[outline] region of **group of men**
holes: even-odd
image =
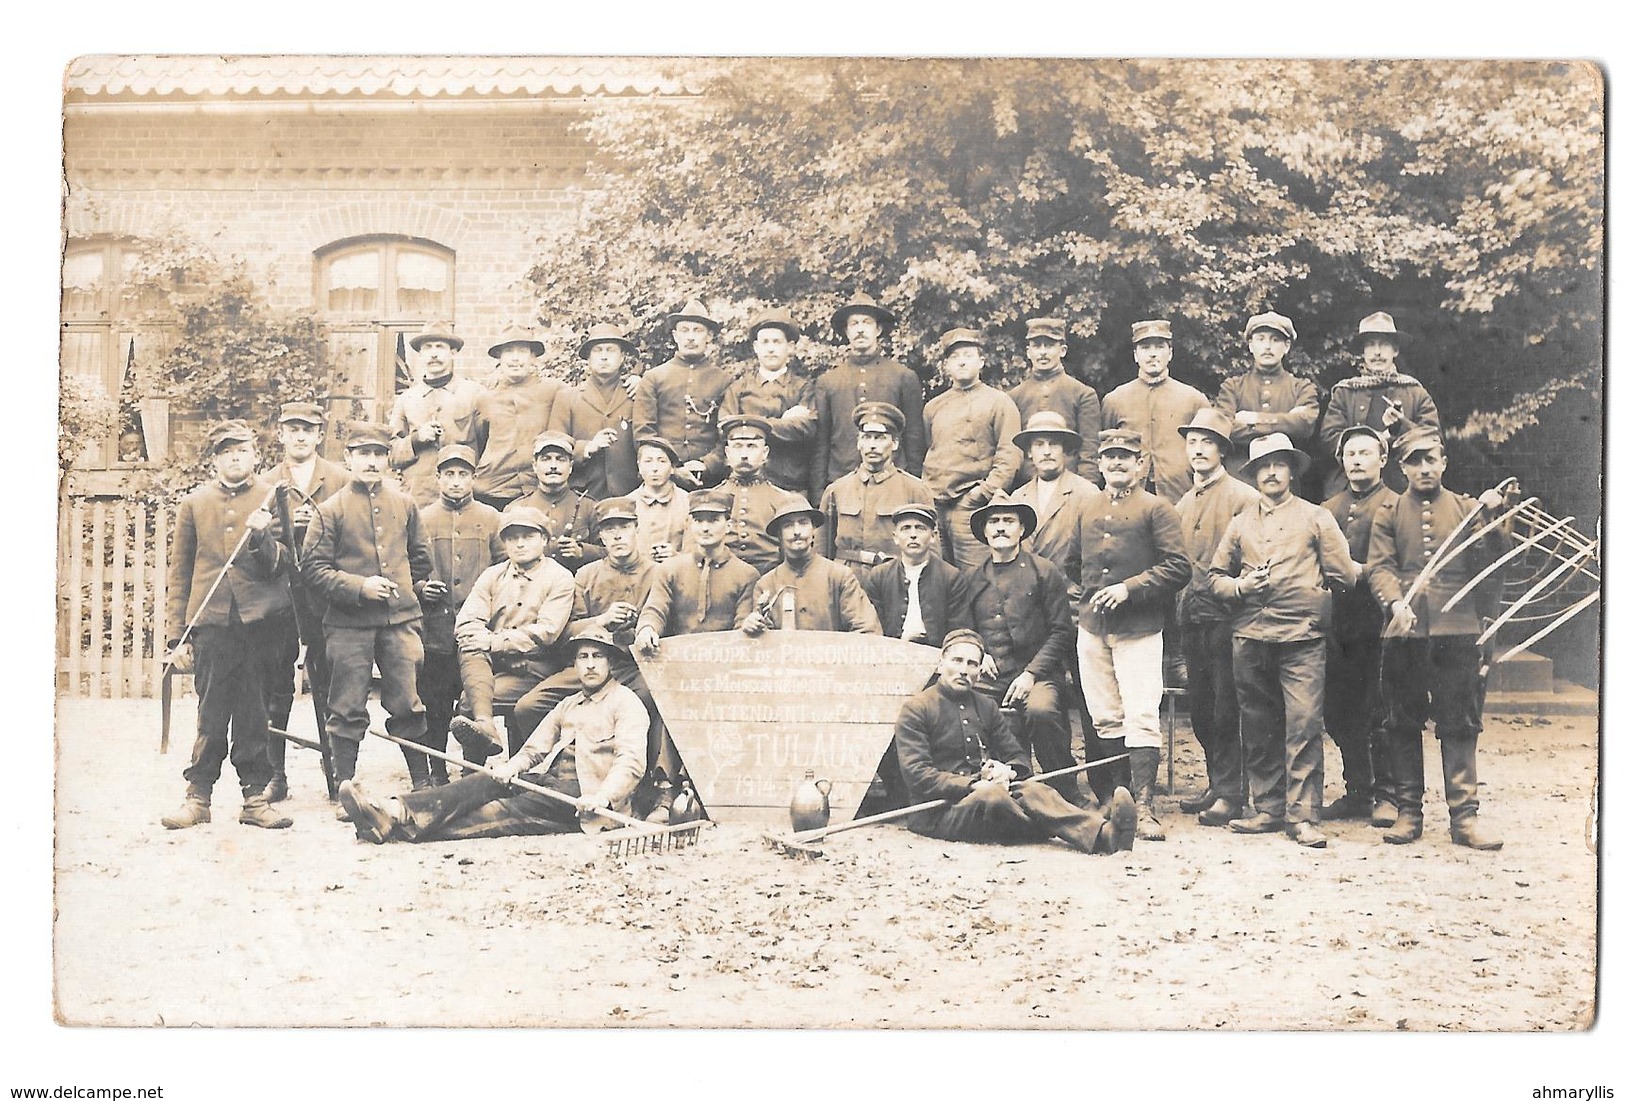
[[[893,802],[945,799],[951,806],[913,818],[913,828],[946,839],[1009,840],[1053,836],[1085,852],[1114,852],[1167,836],[1154,805],[1164,690],[1182,666],[1193,728],[1207,760],[1207,790],[1179,806],[1203,824],[1325,847],[1322,818],[1366,818],[1401,844],[1422,834],[1421,730],[1430,717],[1440,738],[1453,841],[1498,848],[1477,822],[1476,752],[1481,696],[1474,610],[1442,611],[1444,600],[1504,539],[1492,530],[1420,592],[1413,582],[1450,537],[1490,523],[1506,503],[1492,490],[1475,503],[1441,487],[1445,458],[1432,400],[1394,361],[1406,337],[1380,312],[1361,321],[1363,374],[1334,388],[1323,410],[1314,386],[1283,367],[1296,330],[1276,312],[1251,317],[1243,333],[1254,362],[1212,399],[1171,377],[1172,323],[1158,319],[1132,326],[1137,377],[1104,397],[1065,372],[1066,326],[1052,317],[1026,323],[1030,375],[1007,393],[982,381],[984,336],[956,327],[937,343],[946,389],[927,402],[918,375],[882,352],[896,315],[860,293],[830,319],[848,347],[842,362],[810,381],[791,362],[802,330],[784,309],[763,310],[748,328],[755,361],[737,375],[716,359],[720,322],[697,300],[667,319],[676,354],[640,376],[628,369],[635,347],[617,327],[594,325],[578,348],[587,377],[575,388],[539,374],[540,338],[516,325],[488,350],[497,367],[484,385],[455,374],[462,339],[444,322],[412,338],[420,375],[383,424],[349,423],[341,468],[317,454],[327,423],[319,405],[290,402],[279,414],[280,465],[259,478],[253,428],[228,421],[208,437],[216,477],[181,503],[169,586],[172,660],[196,669],[200,716],[184,805],[162,823],[178,829],[209,821],[211,793],[229,749],[244,794],[243,823],[286,827],[285,732],[300,645],[328,740],[344,818],[372,842],[598,827],[609,812],[665,822],[683,769],[632,654],[657,655],[662,637],[708,631],[818,630],[881,633],[941,650],[937,677],[904,707],[881,776]],[[471,772],[453,782],[440,758],[403,747],[413,791],[377,799],[353,780],[375,666],[391,735],[441,753],[454,735]],[[1337,459],[1336,493],[1320,506],[1300,496],[1317,428]],[[1343,759],[1344,793],[1323,806],[1322,730],[1330,731]],[[1081,785],[1072,751],[1074,712],[1091,762]]]

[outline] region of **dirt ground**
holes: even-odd
[[[1597,961],[1597,864],[1591,832],[1599,754],[1595,719],[1491,717],[1480,750],[1485,822],[1507,838],[1502,852],[1477,853],[1449,844],[1433,740],[1429,738],[1427,832],[1415,846],[1387,847],[1369,825],[1329,823],[1330,847],[1303,851],[1279,835],[1251,838],[1199,827],[1162,796],[1170,840],[1111,857],[1086,857],[1054,843],[1012,847],[936,843],[889,825],[829,839],[824,860],[794,861],[767,849],[756,826],[722,823],[695,849],[615,860],[585,836],[372,846],[332,819],[314,753],[290,748],[293,828],[272,833],[237,825],[234,776],[227,765],[210,826],[169,833],[157,819],[178,804],[193,716],[177,706],[175,748],[159,756],[157,705],[63,700],[58,715],[55,965],[58,1020],[85,1025],[365,1025],[866,1027],[1075,1029],[1580,1030],[1592,1022]],[[395,791],[406,779],[399,751],[376,740],[363,749],[359,775],[372,790]],[[1198,787],[1198,750],[1183,728],[1176,757],[1176,792]],[[1327,744],[1327,776],[1339,776],[1336,751]]]

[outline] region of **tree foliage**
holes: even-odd
[[[761,302],[785,304],[809,329],[801,357],[815,371],[834,358],[827,318],[852,290],[868,289],[902,317],[892,349],[928,378],[936,365],[931,343],[953,325],[978,324],[990,333],[989,375],[1020,375],[1022,319],[1038,314],[1064,316],[1072,327],[1071,371],[1100,386],[1130,377],[1129,323],[1153,315],[1175,320],[1176,371],[1207,390],[1248,361],[1240,334],[1247,315],[1269,307],[1293,316],[1301,336],[1289,365],[1327,384],[1354,371],[1352,334],[1364,313],[1387,308],[1418,338],[1404,367],[1431,385],[1450,425],[1516,433],[1559,379],[1601,397],[1602,80],[1594,66],[1557,63],[975,60],[855,60],[709,62],[693,101],[605,101],[583,125],[600,156],[574,222],[543,238],[532,278],[544,314],[577,331],[604,318],[629,318],[652,360],[665,355],[658,317],[698,292],[725,317],[725,340],[743,340],[745,316]]]

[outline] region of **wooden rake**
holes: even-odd
[[[773,849],[786,855],[810,859],[821,857],[824,851],[816,843],[832,835],[910,816],[948,805],[948,800],[937,799],[853,820],[848,823],[795,833],[787,836],[764,832],[763,838]],[[1074,774],[1128,759],[1129,754],[1123,753],[1099,760],[1034,775],[1017,782],[1032,783]]]
[[[697,844],[699,830],[711,823],[704,819],[664,826],[646,822],[603,807],[592,812],[621,824],[622,828],[602,833],[599,838],[607,843],[610,855],[618,856],[685,848]],[[439,751],[376,729],[368,729],[368,734],[394,743],[407,749],[496,778],[495,770]],[[505,781],[512,786],[553,800],[580,810],[580,799],[535,784],[518,777]]]

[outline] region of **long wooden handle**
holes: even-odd
[[[177,650],[186,643],[190,635],[240,553],[254,532],[245,523],[245,529],[223,567],[205,594],[191,620],[185,626],[175,645]],[[267,496],[255,511],[266,510],[276,496],[280,483]],[[161,675],[168,676],[173,668],[173,660],[163,662]]]
[[[369,729],[367,733],[399,745],[409,750],[416,751],[452,764],[457,764],[496,779],[501,779],[492,768],[462,759],[376,729]],[[582,805],[578,799],[524,780],[516,776],[504,781],[512,786],[550,798],[580,810]],[[664,828],[614,811],[606,807],[594,809],[590,812],[625,825],[651,832],[669,832]]]

